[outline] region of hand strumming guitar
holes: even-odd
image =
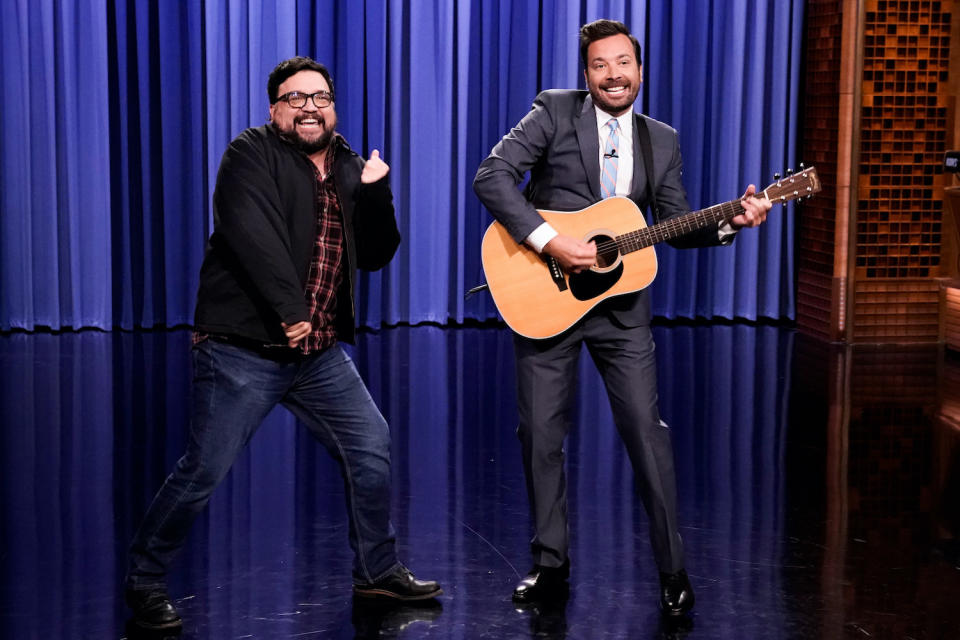
[[[551,239],[543,248],[543,252],[556,259],[564,270],[573,273],[579,273],[593,266],[596,262],[597,247],[594,241],[587,243],[570,236],[561,234]]]

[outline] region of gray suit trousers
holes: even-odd
[[[649,324],[629,328],[617,323],[601,305],[568,331],[549,340],[531,340],[515,334],[519,415],[518,436],[521,442],[526,481],[535,529],[532,545],[534,563],[556,568],[568,559],[569,537],[563,443],[569,429],[569,410],[574,391],[581,344],[585,343],[605,383],[617,429],[631,460],[638,491],[650,522],[650,538],[659,571],[672,573],[684,567],[683,549],[677,526],[674,460],[669,428],[661,421],[657,405],[655,349]]]

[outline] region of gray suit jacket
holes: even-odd
[[[549,90],[538,94],[530,111],[494,148],[478,169],[473,185],[479,199],[519,244],[544,221],[536,210],[576,211],[587,207],[601,199],[599,156],[599,139],[593,102],[587,91]],[[636,121],[645,120],[651,139],[656,202],[661,220],[690,211],[682,181],[682,163],[676,131],[669,126],[641,114],[635,114]],[[648,323],[650,318],[649,293],[645,290],[638,293],[614,297],[601,304],[619,323],[629,327]],[[649,204],[647,178],[639,141],[638,126],[634,126],[633,143],[634,172],[630,197],[643,210]],[[707,228],[674,240],[670,244],[679,247],[720,245],[716,228]],[[517,188],[529,170],[530,179],[522,194]]]

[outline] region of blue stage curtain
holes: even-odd
[[[494,318],[497,312],[486,294],[464,301],[463,292],[483,280],[478,245],[490,218],[471,191],[474,170],[499,138],[526,113],[536,93],[543,88],[584,86],[576,39],[579,25],[602,16],[625,21],[643,42],[646,82],[638,107],[680,130],[691,204],[698,208],[735,198],[749,181],[764,186],[774,172],[796,161],[798,76],[803,2],[692,0],[686,3],[439,0],[435,2],[243,0],[207,3],[136,0],[10,0],[0,4],[0,120],[0,329],[153,327],[190,324],[200,262],[211,225],[210,198],[220,157],[229,140],[246,127],[267,121],[266,77],[277,61],[296,54],[311,55],[332,68],[341,131],[361,154],[379,148],[389,164],[404,244],[387,270],[361,278],[358,307],[361,324],[447,322]],[[654,287],[655,314],[669,317],[793,318],[793,223],[789,210],[773,212],[765,228],[743,232],[732,249],[660,250],[660,276]]]

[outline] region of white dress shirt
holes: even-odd
[[[633,168],[634,164],[633,143],[633,135],[634,113],[631,109],[616,118],[619,124],[618,141],[616,151],[618,159],[617,178],[615,190],[615,195],[628,197],[632,188]],[[603,169],[604,153],[610,132],[608,122],[613,116],[595,107],[599,144],[597,171],[599,176]],[[549,223],[544,222],[531,232],[524,242],[539,253],[548,242],[559,234]]]

